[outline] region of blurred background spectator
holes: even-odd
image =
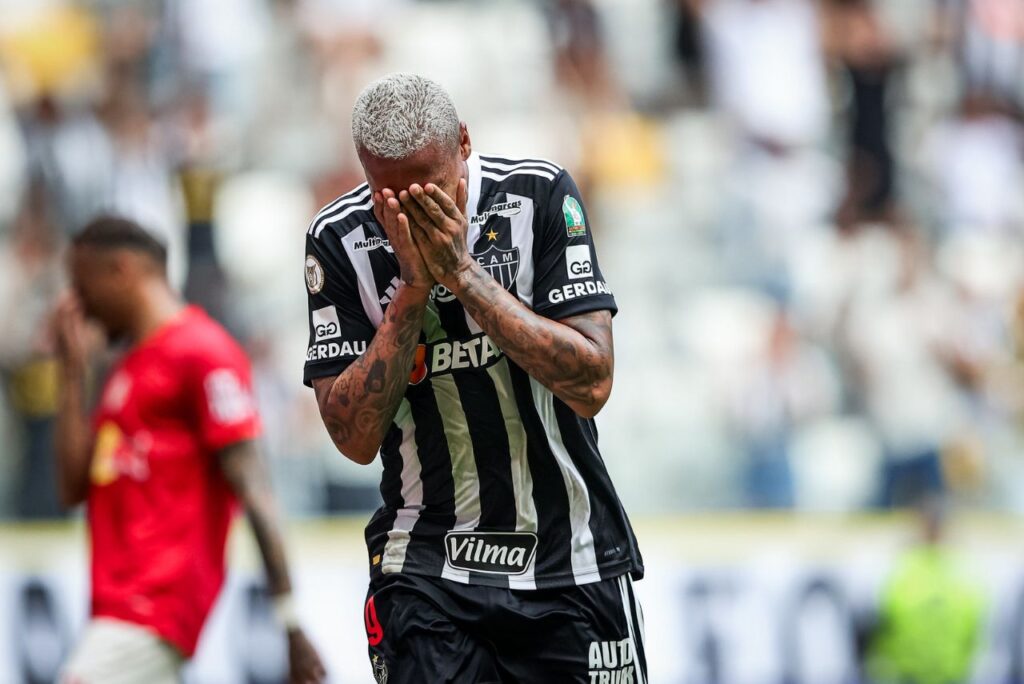
[[[867,667],[871,681],[881,684],[937,684],[968,681],[972,674],[983,632],[986,600],[973,572],[947,545],[945,511],[940,498],[931,497],[918,500],[920,536],[917,542],[901,554],[883,587],[881,606],[868,648]]]
[[[46,312],[62,283],[61,253],[67,237],[100,209],[127,213],[147,224],[171,245],[176,283],[248,342],[254,357],[273,461],[287,503],[308,514],[374,506],[376,470],[353,467],[336,454],[318,424],[312,395],[297,382],[306,340],[300,270],[302,229],[317,207],[361,180],[347,130],[351,102],[368,79],[394,68],[415,68],[446,83],[481,148],[553,157],[573,170],[589,198],[608,275],[618,294],[619,387],[600,421],[611,468],[632,508],[655,511],[729,507],[863,508],[905,504],[922,492],[947,492],[956,502],[996,509],[1019,508],[1010,476],[1021,472],[1021,393],[1006,379],[1019,370],[1024,158],[1020,105],[1024,87],[1024,10],[1017,0],[582,0],[482,2],[295,0],[50,0],[34,3],[0,1],[0,188],[10,200],[0,207],[0,297],[7,334],[0,343],[6,435],[0,466],[2,489],[0,509],[6,516],[57,514],[45,490],[53,378],[45,338]]]

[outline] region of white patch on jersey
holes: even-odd
[[[132,384],[131,377],[123,371],[118,371],[111,379],[108,383],[103,396],[103,407],[107,410],[115,413],[120,411],[124,406],[130,392]]]
[[[356,251],[354,247],[355,243],[367,240],[365,226],[360,226],[342,238],[342,242],[349,255],[357,277],[359,294],[365,313],[375,328],[379,327],[383,320],[383,310],[370,261],[369,252],[363,251]]]
[[[516,401],[507,359],[503,359],[488,369],[495,386],[508,435],[511,472],[516,505],[516,532],[538,532],[538,517],[536,505],[533,499],[533,480],[529,465],[526,434]],[[509,578],[509,589],[531,590],[536,589],[533,563],[523,574]]]
[[[528,308],[532,308],[535,270],[533,260],[534,235],[533,231],[534,213],[534,202],[527,197],[507,193],[506,201],[518,201],[522,203],[523,211],[510,219],[512,245],[520,250],[520,263],[516,279],[516,292],[518,297]]]
[[[305,262],[305,278],[307,289],[310,294],[317,294],[322,290],[325,283],[325,277],[323,269],[318,260],[313,255],[307,255]]]
[[[341,335],[340,324],[336,307],[332,305],[312,311],[312,324],[314,331],[316,342],[339,337]]]
[[[224,425],[232,425],[250,419],[255,412],[255,403],[251,393],[240,380],[234,370],[226,368],[212,370],[205,378],[203,384],[210,415],[215,422]]]
[[[593,534],[589,526],[591,514],[589,491],[585,481],[571,458],[563,441],[554,408],[554,398],[552,393],[535,379],[529,378],[534,402],[547,436],[548,444],[561,472],[568,497],[570,525],[572,534],[570,544],[570,559],[575,581],[579,585],[600,581],[601,579],[595,552]]]
[[[415,423],[408,400],[403,397],[393,423],[401,429],[403,437],[399,449],[403,464],[401,474],[403,508],[398,510],[392,529],[388,533],[388,540],[385,545],[381,562],[381,573],[401,572],[404,566],[412,530],[419,518],[419,513],[423,506],[423,482],[421,476],[422,469],[415,440]]]
[[[565,248],[565,269],[568,274],[570,279],[575,280],[582,278],[589,278],[594,271],[594,267],[590,259],[590,245],[571,245]]]

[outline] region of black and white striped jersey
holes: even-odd
[[[365,529],[372,572],[402,572],[442,577],[458,582],[527,589],[584,584],[631,573],[642,577],[643,567],[635,537],[600,456],[594,421],[582,418],[503,354],[445,286],[433,287],[408,388],[381,447],[383,504]],[[617,311],[614,298],[599,269],[583,203],[571,176],[555,164],[539,160],[519,160],[474,154],[468,159],[468,243],[471,253],[493,277],[535,313],[556,320],[595,310]],[[339,374],[369,346],[399,281],[399,265],[372,211],[371,192],[365,184],[324,207],[308,228],[305,270],[311,328],[303,381]]]

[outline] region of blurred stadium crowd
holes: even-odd
[[[171,244],[175,282],[246,342],[254,360],[272,464],[282,497],[293,513],[316,514],[374,507],[377,470],[350,465],[335,452],[321,426],[311,392],[300,384],[307,326],[302,281],[303,231],[317,208],[362,180],[347,126],[351,104],[365,83],[390,70],[416,71],[437,79],[451,90],[478,150],[551,157],[571,170],[590,202],[602,264],[619,302],[617,388],[599,421],[605,455],[627,506],[634,511],[768,507],[845,511],[906,504],[924,492],[945,491],[967,505],[1019,510],[1016,482],[1023,481],[1024,343],[1024,192],[1024,5],[1015,0],[311,0],[0,0],[0,388],[0,514],[21,518],[60,516],[52,488],[52,429],[56,376],[49,337],[49,310],[65,283],[61,253],[69,236],[99,210],[135,216]]]

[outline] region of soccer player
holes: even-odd
[[[600,270],[581,197],[568,172],[549,161],[478,155],[448,94],[430,79],[398,73],[373,83],[359,96],[353,111],[353,138],[368,182],[325,206],[308,228],[305,272],[310,314],[310,336],[304,378],[314,388],[324,423],[340,452],[366,465],[381,453],[383,504],[366,527],[370,584],[364,615],[373,672],[379,682],[646,682],[642,616],[631,583],[644,572],[635,537],[600,456],[594,418],[610,395],[613,365],[612,318],[617,306]]]
[[[252,394],[249,361],[238,344],[199,308],[185,305],[167,283],[165,247],[133,221],[101,216],[74,238],[70,255],[70,273],[74,291],[58,307],[55,326],[63,379],[57,430],[58,487],[67,507],[86,501],[91,542],[91,619],[60,680],[67,684],[169,684],[179,681],[182,664],[195,650],[200,632],[224,581],[225,541],[239,499],[244,506],[262,555],[274,607],[287,630],[292,683],[320,682],[325,674],[320,659],[298,624],[291,598],[291,584],[272,492],[256,443],[261,429]],[[84,410],[87,360],[84,317],[98,321],[111,340],[127,347],[107,378],[91,423]]]

